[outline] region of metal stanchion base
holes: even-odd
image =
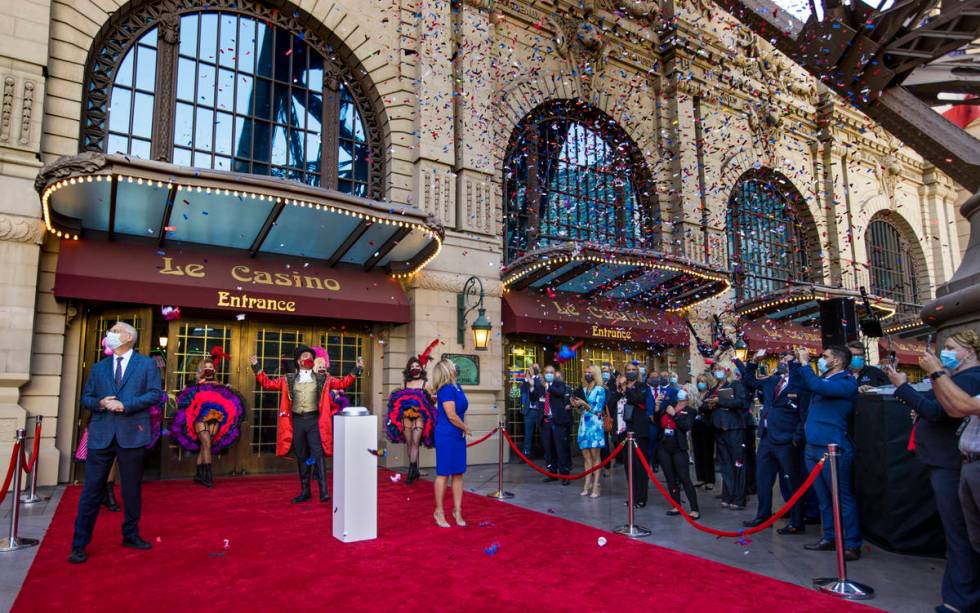
[[[857,582],[849,580],[842,580],[836,577],[831,578],[818,578],[813,580],[814,587],[818,590],[843,599],[852,600],[865,600],[874,598],[874,592],[873,588]]]
[[[509,499],[514,497],[513,493],[505,491],[498,490],[491,493],[487,494],[488,497],[494,498],[500,500]]]
[[[21,504],[33,504],[39,502],[46,501],[50,499],[50,497],[45,497],[34,495],[32,498],[29,494],[25,494],[20,498]]]
[[[651,535],[652,531],[642,526],[636,525],[631,526],[627,524],[616,528],[613,532],[625,535],[631,538],[643,538]]]
[[[0,541],[0,552],[6,552],[19,550],[35,546],[39,544],[40,540],[22,537],[17,537],[13,538],[5,538]]]

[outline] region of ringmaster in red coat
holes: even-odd
[[[264,390],[276,390],[280,392],[276,453],[280,457],[288,456],[291,452],[297,461],[302,493],[291,501],[297,504],[311,499],[311,477],[316,466],[321,503],[330,499],[326,484],[325,457],[332,455],[332,400],[330,390],[348,388],[363,371],[363,360],[358,356],[355,370],[343,378],[336,378],[326,373],[314,372],[314,351],[305,345],[296,348],[295,357],[297,371],[272,379],[262,370],[255,355],[249,358],[258,383]]]

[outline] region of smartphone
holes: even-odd
[[[935,348],[933,345],[934,338],[934,334],[930,333],[927,337],[926,344],[926,349],[931,352],[936,353]]]
[[[726,400],[726,401],[734,399],[734,390],[731,388],[726,388],[718,391],[717,397],[722,400]]]

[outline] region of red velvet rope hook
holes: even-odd
[[[25,473],[31,473],[36,465],[38,454],[41,429],[41,424],[39,421],[36,425],[31,458],[29,462],[25,454],[24,456],[25,451],[23,447],[21,448],[22,460],[22,466]]]
[[[21,441],[16,441],[13,448],[7,473],[2,486],[0,489],[0,506],[5,499],[8,489],[9,489],[16,466],[16,459],[21,450]]]
[[[479,444],[487,440],[495,433],[499,430],[499,426],[496,427],[481,438],[475,441],[467,443],[466,447],[471,447]]]
[[[539,473],[552,478],[568,480],[577,480],[590,474],[609,464],[622,450],[625,444],[624,442],[619,444],[604,461],[577,475],[564,475],[551,472],[536,465],[528,458],[521,451],[515,444],[506,431],[502,431],[505,437],[512,449],[522,460]]]
[[[638,455],[645,470],[662,495],[685,519],[691,525],[698,530],[721,537],[741,537],[757,533],[770,527],[793,507],[812,485],[823,468],[826,460],[826,455],[816,464],[806,480],[789,501],[767,520],[758,526],[737,531],[721,531],[697,523],[669,494],[656,477],[641,450],[637,446],[635,451]]]

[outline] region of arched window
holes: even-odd
[[[572,241],[640,248],[653,247],[653,218],[656,214],[656,193],[647,166],[637,146],[612,118],[578,100],[561,100],[547,103],[533,111],[518,125],[511,139],[504,165],[506,220],[506,261],[511,261],[525,252],[536,248]]]
[[[740,178],[730,198],[727,216],[728,241],[730,265],[735,274],[735,284],[738,300],[745,300],[776,291],[794,282],[810,282],[814,280],[811,259],[819,265],[817,258],[811,256],[815,251],[815,225],[806,213],[805,203],[790,181],[774,172],[762,169],[749,171]]]
[[[921,258],[916,245],[907,240],[897,226],[883,218],[875,218],[869,223],[866,235],[866,246],[870,268],[870,285],[873,294],[896,301],[901,305],[920,305],[921,296],[917,272],[918,265]]]
[[[250,0],[199,1],[182,3],[175,13],[156,14],[150,2],[134,2],[128,16],[106,25],[90,55],[81,148],[171,162],[179,165],[278,177],[367,197],[381,198],[382,154],[377,127],[362,86],[339,58],[351,55],[329,32],[312,32],[299,23],[300,11],[279,10]]]

